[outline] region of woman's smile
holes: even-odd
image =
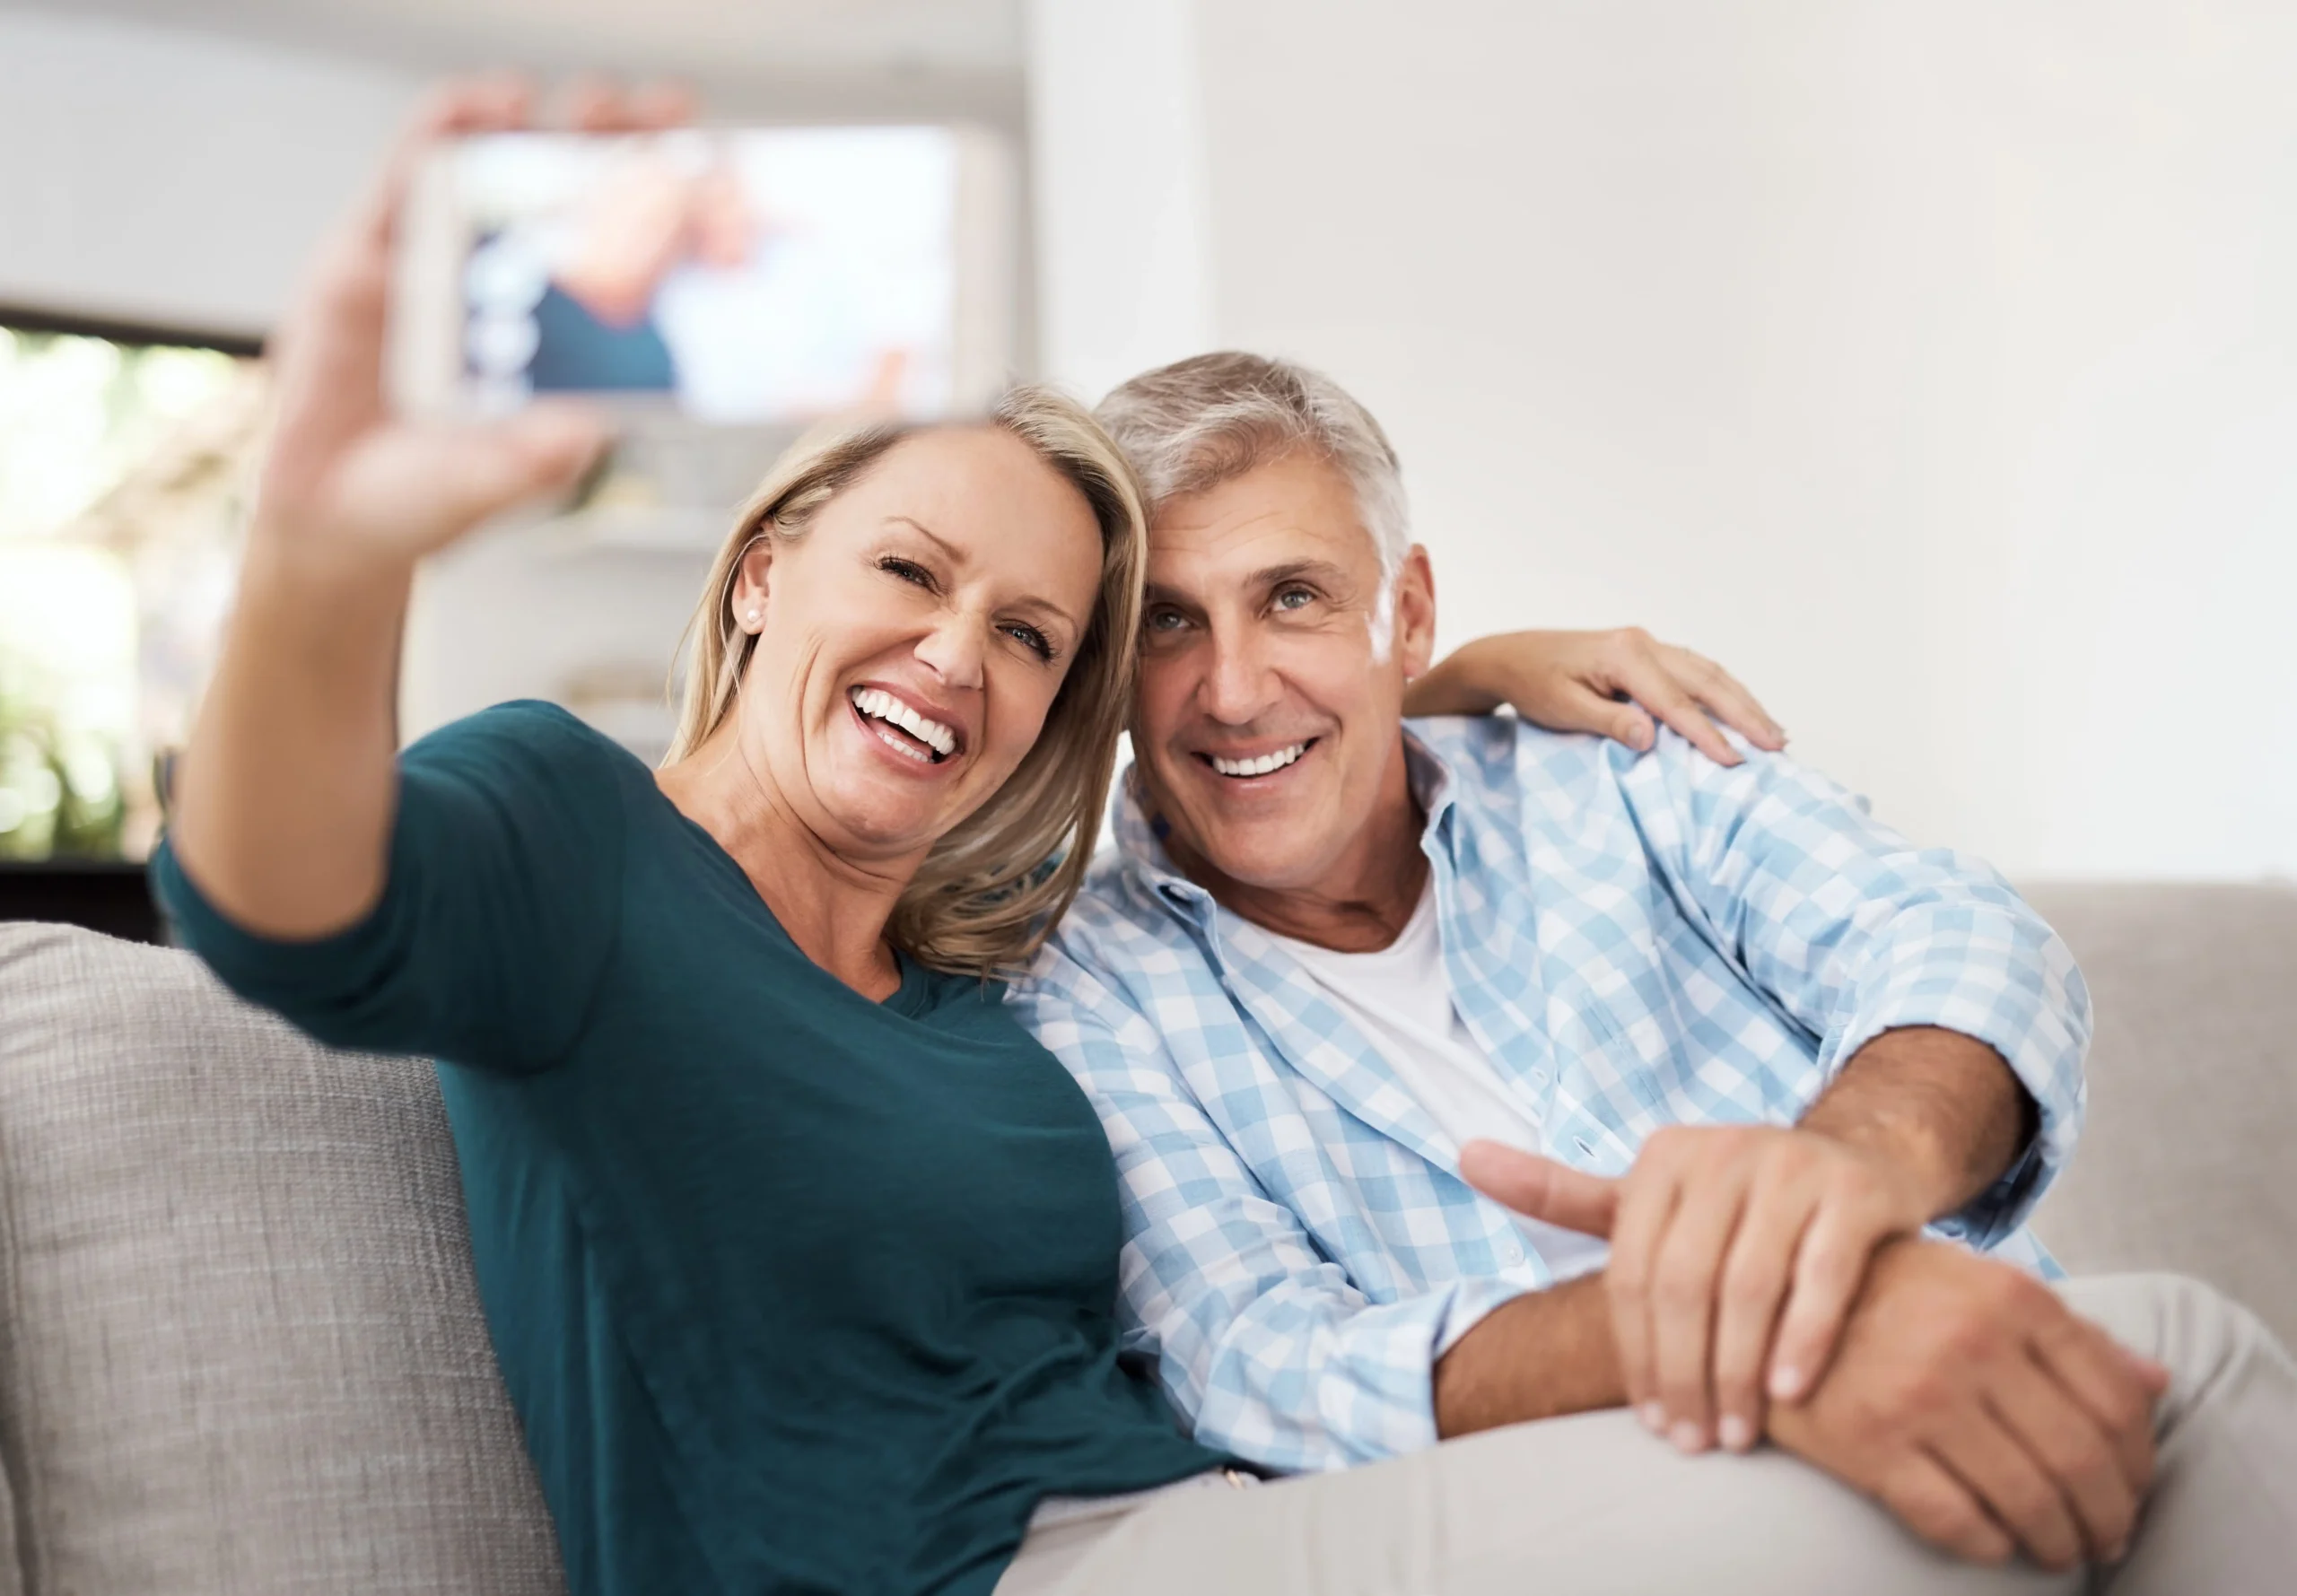
[[[864,737],[891,755],[895,769],[907,775],[940,775],[952,773],[963,757],[966,741],[954,721],[939,718],[902,695],[880,685],[855,685],[846,694],[849,714]]]

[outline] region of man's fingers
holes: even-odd
[[[2160,1391],[2129,1354],[2099,1327],[2068,1312],[2052,1316],[2033,1333],[2031,1343],[2032,1353],[2072,1400],[2086,1411],[2109,1439],[2124,1480],[2141,1500],[2150,1487],[2154,1470],[2153,1407]]]
[[[1931,1452],[1970,1490],[2036,1564],[2049,1571],[2065,1571],[2081,1564],[2086,1548],[2073,1513],[2057,1483],[2010,1429],[1991,1413],[1974,1406],[1930,1441]]]
[[[2051,1478],[2072,1510],[2089,1560],[2113,1560],[2122,1554],[2135,1523],[2140,1496],[2122,1470],[2114,1439],[2061,1384],[2039,1358],[2031,1356],[2009,1371],[1987,1393],[1996,1415]]]
[[[1744,1178],[1734,1170],[1687,1182],[1662,1244],[1649,1289],[1652,1353],[1657,1398],[1667,1414],[1669,1440],[1684,1452],[1704,1451],[1714,1439],[1716,1420],[1711,1378],[1717,1287],[1743,1210],[1747,1187]]]
[[[1620,1182],[1575,1169],[1558,1161],[1489,1140],[1474,1140],[1463,1147],[1459,1166],[1464,1182],[1510,1208],[1543,1222],[1597,1237],[1609,1236],[1617,1209]]]
[[[1821,1206],[1803,1236],[1795,1259],[1788,1297],[1778,1324],[1767,1378],[1768,1393],[1775,1400],[1795,1401],[1814,1388],[1824,1372],[1875,1247],[1885,1238],[1880,1228],[1838,1207]]]
[[[1714,1380],[1718,1439],[1734,1451],[1748,1450],[1762,1434],[1765,1373],[1778,1317],[1788,1289],[1797,1252],[1814,1208],[1810,1191],[1791,1185],[1758,1183],[1751,1194],[1717,1290],[1717,1317],[1714,1335]]]
[[[1994,1519],[1969,1487],[1935,1460],[1917,1452],[1902,1461],[1875,1493],[1885,1507],[1917,1536],[1952,1555],[1974,1563],[1995,1565],[2007,1560],[2016,1548],[2012,1538]]]

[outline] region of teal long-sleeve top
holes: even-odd
[[[1006,1015],[997,988],[904,964],[900,990],[881,1004],[860,996],[801,955],[733,859],[665,798],[642,764],[560,710],[525,702],[499,707],[438,731],[404,754],[385,894],[361,924],[321,940],[292,944],[248,935],[218,914],[163,849],[153,880],[179,935],[234,989],[330,1044],[434,1056],[461,1165],[478,1280],[493,1344],[555,1522],[572,1590],[603,1596],[698,1592],[989,1592],[1042,1496],[1120,1494],[1184,1478],[1227,1461],[1184,1439],[1147,1374],[1119,1361],[1114,1318],[1122,1222],[1111,1152],[1092,1109],[1065,1069]]]

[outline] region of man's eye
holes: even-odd
[[[935,585],[931,574],[922,567],[910,561],[894,556],[886,556],[878,561],[878,568],[914,585],[931,589]]]
[[[1280,610],[1297,610],[1306,606],[1314,601],[1314,594],[1311,589],[1295,587],[1280,589],[1273,597],[1274,607]]]
[[[1035,628],[1024,624],[1016,624],[1006,626],[1003,631],[1047,661],[1053,658],[1054,650],[1049,639]]]

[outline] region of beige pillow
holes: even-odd
[[[454,1156],[431,1067],[416,1060],[331,1052],[227,993],[188,955],[58,927],[0,924],[0,1452],[13,1511],[1,1534],[0,1593],[28,1588],[87,1596],[345,1592],[556,1596],[563,1590],[551,1528],[499,1376],[476,1294]]]

